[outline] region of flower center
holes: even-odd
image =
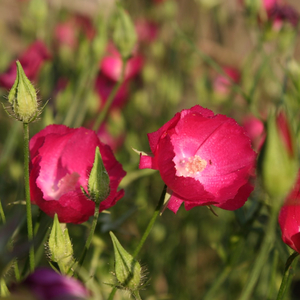
[[[176,171],[177,169],[176,175],[178,176],[193,177],[201,172],[205,169],[207,165],[207,161],[203,159],[199,158],[201,157],[197,155],[191,157],[182,159],[176,164]]]

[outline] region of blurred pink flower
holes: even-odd
[[[138,37],[139,42],[144,42],[149,44],[150,43],[154,42],[157,37],[159,28],[155,22],[146,20],[147,19],[139,19],[135,21],[135,27]]]
[[[88,299],[89,295],[87,290],[82,283],[75,279],[67,276],[62,275],[58,273],[51,269],[45,268],[37,268],[35,272],[29,275],[24,281],[21,286],[29,289],[32,294],[37,298],[33,299],[45,300],[66,299],[73,300]]]
[[[102,60],[100,64],[100,69],[103,74],[109,78],[114,81],[118,81],[121,75],[122,67],[122,59],[120,54],[116,48],[112,43],[109,43],[107,50],[107,54]],[[144,59],[140,54],[133,55],[128,61],[125,70],[124,79],[125,81],[137,75],[141,70],[144,63]]]
[[[243,121],[242,125],[245,129],[251,140],[252,146],[255,151],[259,151],[261,148],[265,140],[266,135],[263,122],[259,119],[253,116],[247,116]]]
[[[87,221],[89,217],[94,214],[95,203],[86,197],[81,188],[87,191],[88,178],[94,162],[95,152],[96,147],[98,146],[106,169],[110,179],[110,194],[105,200],[101,202],[100,211],[107,209],[116,204],[119,199],[123,197],[124,191],[117,191],[118,185],[126,173],[122,168],[121,164],[117,162],[109,146],[101,142],[94,131],[83,128],[69,128],[63,125],[50,125],[32,137],[30,141],[30,187],[32,203],[38,205],[42,211],[52,217],[57,213],[60,222],[67,223],[81,223]]]
[[[113,152],[117,151],[119,147],[123,144],[125,137],[125,133],[120,132],[118,135],[119,136],[113,136],[109,131],[108,127],[106,123],[105,123],[101,125],[97,132],[97,135],[102,142],[110,146],[113,151]]]
[[[149,143],[153,155],[140,155],[140,169],[147,168],[159,170],[161,177],[172,194],[167,207],[176,213],[183,201],[187,210],[197,206],[212,205],[229,210],[234,210],[243,206],[254,187],[248,181],[253,176],[256,157],[256,153],[252,150],[250,140],[243,127],[239,126],[234,119],[220,114],[215,115],[212,111],[197,105],[189,109],[183,110],[155,132],[148,134]]]
[[[64,22],[58,23],[55,28],[55,34],[54,32],[55,41],[58,46],[65,45],[69,46],[71,48],[77,48],[80,33],[83,33],[89,40],[93,39],[95,34],[95,30],[92,24],[91,20],[83,16],[77,15],[70,18]]]
[[[286,244],[299,253],[300,253],[300,170],[298,173],[298,178],[296,183],[293,189],[289,195],[286,199],[284,204],[280,211],[279,216],[279,224],[281,228],[282,234],[282,239]]]
[[[226,95],[229,93],[232,85],[232,83],[226,76],[218,74],[213,83],[213,87],[215,91],[221,94]],[[230,67],[223,67],[223,69],[224,73],[228,75],[234,83],[239,83],[241,78],[241,74],[240,73],[237,69]]]
[[[23,68],[26,75],[30,81],[35,81],[37,78],[40,70],[42,66],[45,61],[50,59],[51,55],[48,50],[45,44],[42,41],[38,40],[29,46],[29,48],[20,56],[19,60]],[[0,86],[1,86],[7,89],[11,88],[16,78],[17,68],[14,60],[9,67],[6,72],[0,75]]]
[[[96,79],[95,86],[96,91],[98,94],[100,98],[101,103],[101,107],[104,105],[110,94],[116,84],[115,80],[110,79],[100,72],[97,77]],[[122,107],[126,102],[129,96],[129,91],[128,82],[126,81],[124,82],[123,82],[115,97],[115,98],[111,107]]]

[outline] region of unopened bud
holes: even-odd
[[[8,100],[11,105],[12,112],[12,116],[24,123],[29,123],[33,121],[39,115],[39,111],[36,91],[34,87],[26,76],[22,67],[19,61],[17,61],[17,74],[15,82],[10,91],[8,96]]]

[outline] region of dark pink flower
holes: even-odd
[[[239,83],[240,81],[241,76],[240,72],[236,69],[231,67],[223,67],[223,70],[224,72],[229,78],[223,75],[218,75],[215,79],[213,85],[215,91],[221,94],[223,94],[225,95],[229,93],[233,82],[235,83]],[[230,78],[232,81],[231,83]]]
[[[266,135],[263,122],[259,119],[253,116],[248,116],[244,119],[242,124],[251,140],[252,146],[256,151],[260,150],[265,140]]]
[[[33,203],[39,206],[41,210],[52,217],[57,213],[60,222],[67,223],[81,223],[88,220],[88,218],[94,214],[95,203],[84,195],[80,187],[87,191],[88,178],[93,165],[96,147],[98,146],[106,169],[110,179],[110,194],[105,200],[101,202],[100,211],[107,209],[114,205],[124,194],[123,190],[117,191],[118,185],[126,173],[122,168],[121,164],[117,162],[109,146],[106,145],[101,142],[94,131],[83,128],[69,128],[63,125],[49,125],[30,139],[30,155],[31,159],[30,170],[30,177],[31,199]]]
[[[35,81],[42,66],[45,61],[50,59],[51,56],[46,46],[43,42],[38,40],[33,43],[22,55],[19,60],[23,68],[26,75],[30,81]],[[14,60],[6,72],[0,75],[0,86],[1,86],[7,89],[11,88],[16,78],[17,68]]]
[[[58,273],[51,269],[45,268],[40,268],[35,270],[35,272],[29,275],[22,284],[22,286],[30,290],[31,293],[40,300],[44,300],[67,299],[72,300],[87,299],[89,295],[88,291],[86,289],[82,284],[82,283],[75,279],[70,277],[64,276]]]
[[[96,79],[95,84],[95,88],[100,98],[101,103],[101,107],[102,107],[108,98],[111,92],[117,83],[101,73],[99,73]],[[125,103],[127,100],[129,96],[129,91],[128,82],[126,81],[124,82],[123,82],[117,93],[113,102],[112,107],[122,107]]]
[[[287,198],[283,206],[280,211],[279,216],[279,223],[281,228],[282,234],[282,238],[285,243],[293,249],[299,253],[300,253],[300,172],[298,172],[298,178],[296,183],[293,189]]]
[[[100,65],[100,69],[103,74],[109,78],[114,81],[118,81],[121,75],[122,67],[122,59],[120,54],[114,45],[110,43],[107,48],[107,54],[102,60]],[[140,55],[133,55],[127,62],[125,70],[124,79],[125,81],[135,76],[139,73],[143,66],[144,62],[144,58]]]
[[[252,150],[250,140],[243,128],[237,124],[235,120],[224,115],[216,115],[211,111],[197,105],[190,109],[184,110],[177,114],[157,131],[147,135],[153,156],[140,156],[140,168],[149,168],[159,170],[161,176],[172,195],[167,207],[176,213],[183,201],[187,210],[196,206],[209,205],[214,205],[224,209],[233,210],[240,208],[245,202],[253,189],[253,187],[248,181],[253,174],[256,157],[256,153]]]

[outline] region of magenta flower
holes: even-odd
[[[157,37],[159,28],[158,29],[158,25],[155,22],[146,20],[147,19],[139,19],[135,21],[135,27],[139,42],[144,42],[148,44],[154,42]]]
[[[45,61],[50,59],[51,56],[46,46],[43,42],[38,40],[31,45],[23,54],[19,59],[20,62],[28,79],[32,81],[35,81],[42,66]],[[13,61],[9,67],[6,72],[0,75],[0,86],[1,86],[7,89],[10,89],[14,83],[15,79],[16,79],[17,69],[15,61]]]
[[[86,289],[82,284],[82,283],[75,279],[70,277],[64,276],[58,273],[51,269],[45,268],[40,268],[35,270],[35,272],[29,275],[22,284],[22,286],[30,290],[31,293],[40,300],[44,300],[67,299],[72,300],[87,299],[89,295],[88,291]]]
[[[282,234],[282,239],[286,244],[299,253],[300,253],[300,172],[298,172],[298,178],[296,183],[293,189],[287,198],[283,206],[280,211],[279,216],[279,223],[281,228]]]
[[[140,156],[140,169],[149,168],[159,170],[161,176],[172,195],[167,207],[176,213],[183,201],[187,210],[196,206],[209,205],[214,205],[224,209],[233,210],[240,208],[245,202],[253,189],[253,187],[248,181],[253,174],[256,157],[256,153],[252,150],[250,140],[243,127],[239,126],[234,119],[219,114],[215,116],[212,111],[197,105],[189,109],[184,110],[177,114],[157,131],[147,135],[153,156]]]
[[[121,75],[122,67],[122,59],[120,54],[112,43],[110,43],[107,48],[107,54],[102,60],[100,65],[100,69],[103,74],[109,78],[114,81],[118,81]],[[140,55],[133,55],[128,61],[125,70],[124,81],[128,80],[138,74],[142,68],[144,63],[144,58]]]
[[[116,204],[119,199],[123,197],[124,191],[117,191],[118,185],[126,173],[122,168],[121,164],[117,162],[109,146],[106,145],[101,142],[94,131],[83,128],[69,128],[63,125],[49,125],[30,139],[30,155],[31,159],[30,170],[30,179],[31,197],[32,203],[38,205],[42,211],[52,217],[57,213],[60,222],[67,223],[81,223],[88,220],[88,218],[94,214],[95,203],[84,195],[80,187],[87,191],[88,178],[93,165],[96,147],[98,146],[106,169],[110,179],[110,194],[105,200],[101,202],[100,211],[107,209]]]

